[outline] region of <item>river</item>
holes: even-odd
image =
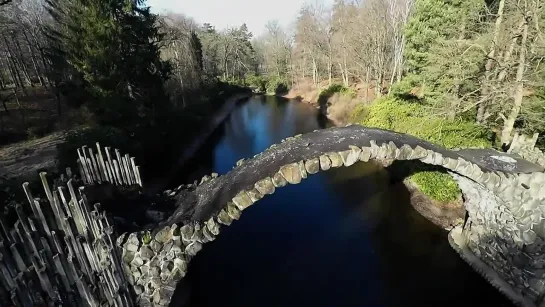
[[[299,306],[512,306],[508,301],[465,263],[448,244],[447,233],[420,216],[410,205],[408,191],[403,185],[390,183],[386,170],[372,163],[360,163],[348,168],[336,169],[311,176],[300,184],[279,189],[244,211],[241,219],[224,228],[216,240],[205,245],[203,249],[191,262],[186,280],[191,286],[191,306],[213,307],[220,306]],[[254,97],[236,109],[183,171],[184,177],[177,178],[177,183],[194,180],[212,172],[226,174],[240,158],[249,158],[286,137],[319,129],[331,125],[313,108],[304,104],[273,97]]]

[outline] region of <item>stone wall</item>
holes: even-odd
[[[529,161],[545,167],[545,154],[535,146],[539,135],[537,133],[530,137],[516,133],[512,141],[508,150],[509,153],[517,154]]]
[[[531,230],[533,225],[532,221],[519,218],[511,211],[503,200],[484,187],[464,177],[453,174],[463,192],[468,218],[461,229],[456,229],[451,232],[451,244],[461,255],[468,262],[502,292],[509,297],[516,303],[523,306],[538,306],[543,303],[545,292],[545,241]]]

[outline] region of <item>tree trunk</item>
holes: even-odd
[[[25,87],[19,70],[18,70],[16,61],[14,58],[13,54],[6,36],[4,34],[3,38],[6,45],[6,49],[8,54],[8,64],[11,64],[12,75],[14,80],[16,80],[16,88],[18,84],[24,92],[25,91]]]
[[[516,46],[519,37],[518,32],[512,39],[510,45],[508,49],[504,54],[502,62],[503,67],[502,68],[499,74],[498,73],[497,81],[502,82],[505,78],[506,77],[509,70],[510,66],[509,62]],[[523,19],[520,23],[517,29],[518,29],[519,32],[522,32],[525,23],[525,19]]]
[[[16,58],[18,63],[22,70],[28,85],[29,84],[32,87],[34,87],[34,82],[33,84],[32,78],[28,70],[28,68],[24,60],[24,58],[21,46],[19,40],[14,36],[12,36],[12,40],[15,42],[16,50],[18,55]]]
[[[26,32],[27,31],[23,31],[23,34],[27,43],[28,49],[30,53],[34,69],[40,85],[44,87],[45,83],[43,79],[43,76],[38,66],[35,53],[31,45],[31,43]]]
[[[369,94],[370,76],[370,67],[367,67],[366,71],[366,75],[364,84],[365,88],[365,101],[368,102],[369,100]]]
[[[494,63],[494,59],[496,51],[496,47],[498,43],[501,27],[503,20],[503,16],[505,4],[505,0],[500,0],[498,8],[497,17],[495,24],[493,39],[491,43],[491,47],[487,57],[487,61],[485,65],[485,72],[484,77],[483,84],[481,88],[481,103],[477,107],[477,112],[476,119],[478,123],[484,123],[487,105],[489,99],[488,97],[490,90],[490,80],[492,72],[492,67]]]
[[[513,106],[509,115],[504,125],[501,135],[501,140],[502,144],[508,144],[511,140],[515,122],[520,112],[523,100],[524,84],[523,80],[524,76],[526,61],[527,46],[526,46],[528,35],[529,23],[525,20],[520,46],[519,59],[518,67],[516,77],[516,86],[513,99]],[[525,18],[526,16],[522,17]]]
[[[317,77],[317,67],[316,60],[313,56],[312,60],[313,74],[313,82],[316,88],[318,86]]]

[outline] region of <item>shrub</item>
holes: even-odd
[[[274,94],[278,95],[287,93],[289,91],[288,80],[282,77],[271,77],[267,82],[267,87],[266,85],[267,93],[275,95]]]
[[[348,88],[340,84],[331,84],[330,86],[320,92],[320,97],[324,96],[325,97],[331,97],[333,94],[338,93],[347,96],[351,98],[356,98],[357,94],[355,90],[351,88]]]
[[[267,89],[267,80],[263,76],[255,74],[251,74],[246,76],[246,82],[249,86],[254,88],[258,90],[260,92],[265,92]]]
[[[450,149],[457,148],[487,148],[492,147],[493,136],[490,131],[471,122],[460,120],[449,120],[429,114],[426,108],[419,104],[386,97],[369,106],[360,106],[352,113],[352,120],[366,126],[391,130],[416,136],[423,139]],[[433,199],[441,201],[448,201],[456,199],[460,193],[454,180],[447,174],[434,171],[422,171],[412,175],[410,179],[418,185],[424,193]]]

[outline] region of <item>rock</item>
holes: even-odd
[[[302,179],[306,179],[308,176],[308,175],[305,168],[305,164],[303,160],[302,160],[297,163],[298,165],[301,176]]]
[[[359,160],[363,162],[367,162],[370,160],[371,156],[371,148],[367,147],[362,147],[361,150],[361,152],[359,156]]]
[[[268,177],[259,181],[255,184],[255,188],[261,193],[262,193],[263,195],[272,194],[275,192],[275,187],[270,177]]]
[[[257,201],[263,198],[263,195],[256,189],[254,188],[247,191],[246,191],[251,200],[255,203]]]
[[[189,255],[190,256],[195,256],[202,248],[202,244],[199,242],[194,242],[190,244],[185,248],[185,253]]]
[[[331,167],[336,168],[341,167],[343,164],[342,159],[339,153],[333,152],[329,153],[327,153],[327,155],[331,161]]]
[[[173,245],[169,252],[170,253],[174,255],[175,256],[176,256],[182,253],[183,251],[182,252],[182,247],[179,245]]]
[[[239,193],[232,199],[232,201],[240,210],[243,210],[253,204],[253,202],[246,192],[245,191],[243,191]]]
[[[284,176],[279,172],[278,172],[273,176],[272,181],[274,186],[278,188],[286,186],[287,182]]]
[[[316,159],[313,159],[305,161],[305,168],[309,175],[310,174],[315,174],[319,172],[320,168],[320,162],[318,158],[314,158]]]
[[[410,159],[421,159],[427,157],[428,153],[427,150],[418,145],[417,145],[413,151],[411,156]]]
[[[231,225],[231,224],[233,220],[229,215],[226,208],[224,208],[219,212],[217,217],[216,218],[217,222],[227,226]]]
[[[155,236],[155,240],[162,244],[163,244],[169,240],[170,240],[172,235],[170,230],[170,226],[166,226],[158,232]]]
[[[158,289],[162,287],[162,283],[159,277],[152,277],[149,282],[150,288],[153,289]]]
[[[202,242],[203,240],[203,235],[201,227],[201,225],[197,223],[194,226],[194,231],[192,236],[191,239],[192,242],[199,241],[197,242]]]
[[[159,277],[160,273],[160,271],[159,267],[157,267],[153,266],[155,267],[150,267],[149,271],[149,275],[152,277]]]
[[[348,167],[354,164],[359,160],[359,156],[361,152],[361,148],[354,146],[350,146],[350,150],[343,151],[339,153],[341,157],[343,164]]]
[[[187,224],[182,227],[181,228],[181,234],[182,242],[185,244],[189,244],[193,235],[194,229],[191,225]]]
[[[149,246],[145,245],[144,244],[140,250],[139,255],[144,261],[149,261],[155,254]]]
[[[207,227],[203,227],[202,231],[204,240],[201,242],[204,243],[209,242],[214,240],[215,238],[215,236],[209,231]]]
[[[146,276],[149,275],[149,267],[148,265],[144,265],[140,267],[140,272],[141,270],[142,275]]]
[[[131,265],[133,265],[137,267],[139,267],[143,265],[144,263],[143,259],[140,256],[136,255],[133,260],[132,259]]]
[[[173,265],[173,269],[174,267],[176,268],[180,271],[182,272],[186,272],[187,270],[187,262],[182,259],[175,259]]]
[[[240,218],[241,214],[241,212],[234,203],[230,202],[228,202],[228,204],[226,208],[229,216],[230,217],[234,220],[238,220]]]
[[[216,236],[219,235],[220,229],[219,230],[219,225],[215,222],[213,218],[211,218],[205,222],[205,224],[207,228],[210,232],[212,234]]]
[[[128,234],[126,233],[122,233],[116,240],[116,246],[121,247],[123,247],[123,243]]]
[[[297,163],[293,163],[291,164],[285,165],[280,168],[280,174],[285,178],[288,183],[293,184],[298,184],[301,182],[302,178],[301,173],[299,169],[299,165]]]
[[[162,244],[155,240],[152,240],[149,245],[152,250],[154,253],[158,253],[161,249],[162,248]]]
[[[123,249],[123,253],[122,257],[124,262],[127,263],[131,263],[135,257],[136,253],[134,251],[124,250]]]
[[[323,171],[326,171],[330,169],[331,167],[331,161],[327,155],[322,155],[319,157],[320,167]]]
[[[413,150],[409,145],[405,144],[399,149],[399,151],[396,158],[398,160],[407,160],[411,157]]]
[[[144,287],[140,285],[135,285],[133,288],[135,292],[136,295],[141,295],[139,294],[143,293],[144,289]]]

